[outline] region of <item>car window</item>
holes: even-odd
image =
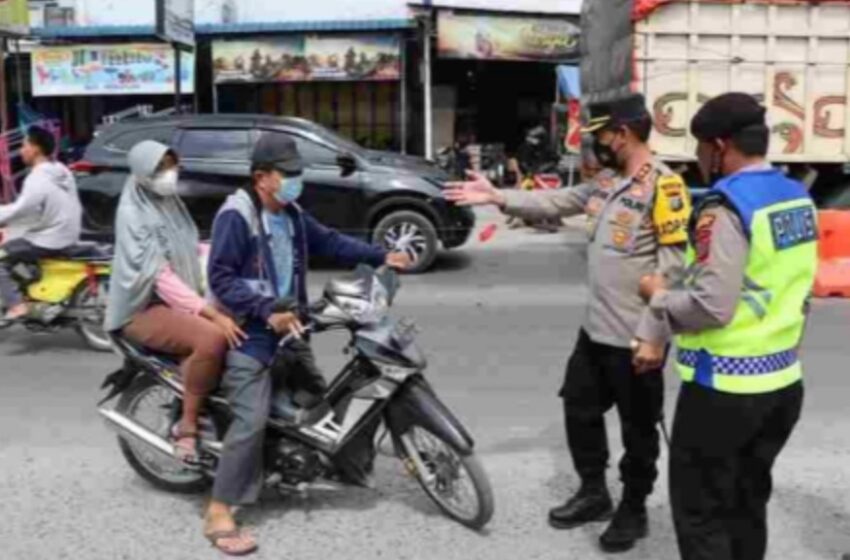
[[[186,158],[245,161],[249,159],[250,135],[249,130],[217,129],[189,129],[184,131],[181,137],[178,152],[181,158]]]
[[[105,148],[110,150],[122,152],[128,152],[137,144],[145,140],[153,140],[170,146],[175,128],[172,126],[161,126],[159,127],[147,127],[139,128],[118,134],[105,143]]]

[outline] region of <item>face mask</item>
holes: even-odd
[[[718,182],[724,177],[722,170],[723,155],[721,151],[715,148],[712,152],[708,170],[701,169],[701,171],[707,187],[711,187]]]
[[[596,159],[601,166],[615,169],[619,167],[619,164],[616,153],[610,145],[602,144],[598,138],[594,138],[593,149]]]
[[[279,187],[275,195],[277,201],[282,204],[287,204],[295,202],[301,195],[303,191],[303,179],[300,175],[296,177],[286,177],[281,180]]]
[[[152,192],[162,197],[176,196],[178,193],[178,173],[176,170],[172,169],[158,174],[149,182],[149,187]]]

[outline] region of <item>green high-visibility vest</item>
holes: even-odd
[[[732,322],[726,326],[678,336],[678,366],[684,382],[693,382],[724,393],[747,394],[769,393],[788,387],[802,379],[802,370],[798,355],[798,348],[805,328],[806,310],[817,268],[817,234],[816,209],[804,187],[775,170],[743,172],[725,179],[715,186],[709,199],[721,199],[738,214],[751,243],[743,288]],[[695,212],[691,230],[691,241],[687,257],[689,266],[695,260],[694,237],[699,212]]]

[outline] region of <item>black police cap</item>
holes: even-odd
[[[703,105],[693,118],[691,124],[691,134],[699,140],[708,141],[716,139],[728,139],[744,129],[766,126],[766,109],[752,96],[744,93],[732,92],[711,99]]]
[[[649,113],[646,107],[646,100],[642,94],[633,94],[624,98],[608,102],[594,103],[589,106],[589,119],[586,126],[582,128],[582,133],[592,133],[607,128],[617,127],[649,117]]]
[[[251,160],[252,164],[256,166],[270,166],[286,174],[297,174],[302,172],[304,166],[302,158],[293,139],[287,135],[280,133],[267,132],[262,134],[254,149]]]

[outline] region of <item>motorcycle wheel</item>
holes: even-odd
[[[448,517],[473,530],[480,530],[491,520],[494,510],[494,500],[490,481],[477,457],[473,454],[464,456],[451,444],[421,426],[414,426],[400,438],[406,457],[406,467],[415,476],[426,493]]]
[[[119,444],[123,455],[132,468],[143,478],[156,487],[172,493],[191,494],[199,493],[207,489],[210,482],[207,476],[201,471],[189,468],[176,458],[167,456],[130,437],[118,436]],[[179,410],[177,399],[172,392],[147,377],[138,377],[122,395],[118,403],[116,410],[132,419],[163,438],[167,438],[172,424],[175,407]]]
[[[103,326],[109,289],[109,276],[101,275],[96,278],[97,289],[94,293],[87,280],[79,287],[73,299],[73,307],[78,310],[91,309],[91,316],[79,320],[76,330],[91,349],[101,352],[108,352],[112,350],[112,343]]]

